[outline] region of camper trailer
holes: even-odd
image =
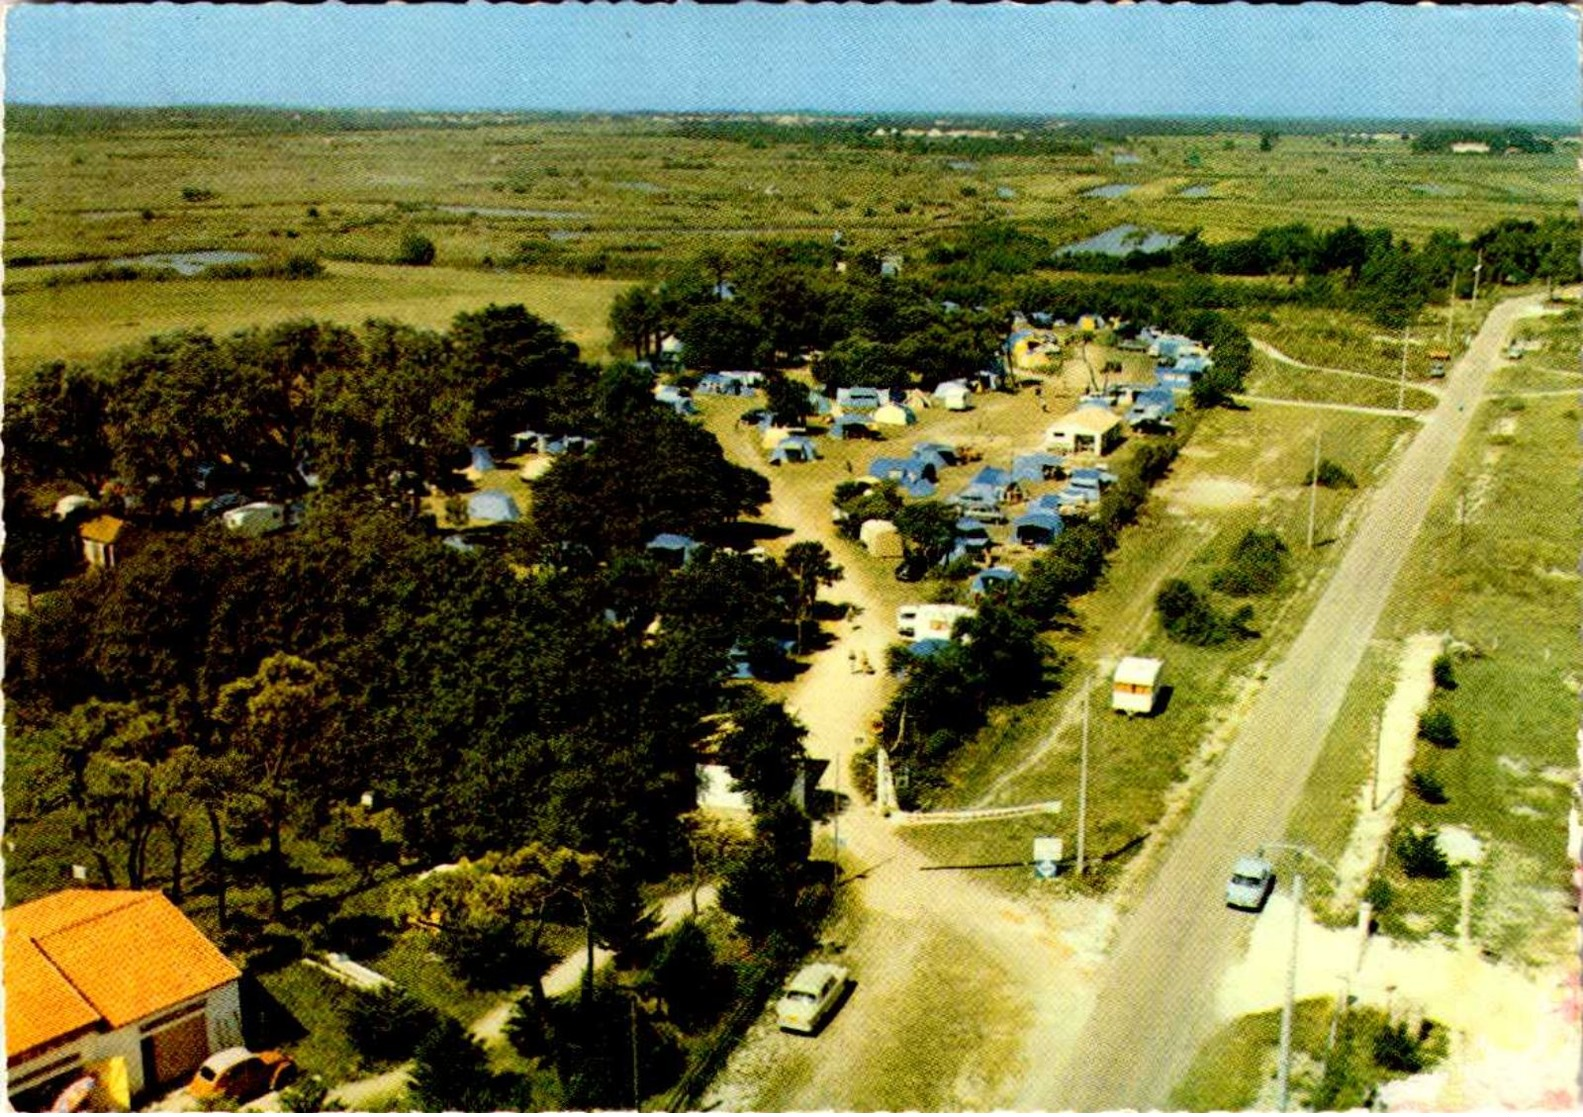
[[[227,530],[248,537],[257,537],[282,529],[285,525],[285,507],[281,504],[266,502],[254,502],[226,511],[223,515],[223,521]]]
[[[1114,672],[1112,710],[1130,715],[1135,714],[1153,715],[1157,708],[1161,691],[1161,678],[1163,670],[1163,661],[1151,658],[1128,656],[1119,662]]]

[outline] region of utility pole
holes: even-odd
[[[1373,777],[1371,783],[1371,810],[1379,810],[1378,794],[1380,777],[1380,718],[1376,714],[1371,721],[1371,731],[1373,735]]]
[[[1470,302],[1474,307],[1475,319],[1477,315],[1476,305],[1477,299],[1479,282],[1482,269],[1483,251],[1481,250],[1478,255],[1478,260],[1474,268],[1474,280]]]
[[[1083,715],[1079,781],[1078,808],[1078,824],[1076,850],[1076,871],[1079,876],[1085,875],[1086,829],[1086,806],[1088,775],[1088,757],[1090,714],[1090,680],[1085,682],[1083,697]]]
[[[1404,333],[1402,347],[1402,354],[1397,407],[1398,412],[1403,410],[1405,398],[1405,382],[1407,370],[1409,336],[1410,326],[1404,326]]]
[[[1453,326],[1455,299],[1455,294],[1459,273],[1454,271],[1447,306],[1448,312],[1446,332],[1446,348],[1449,354],[1452,348],[1453,336]]]
[[[1320,433],[1316,431],[1314,462],[1311,478],[1309,512],[1307,530],[1307,549],[1312,550],[1314,546],[1315,522],[1318,480],[1320,469],[1320,448],[1321,438]]]
[[[1297,953],[1303,891],[1303,878],[1300,871],[1294,873],[1292,892],[1293,914],[1291,936],[1291,949],[1287,974],[1286,991],[1281,1020],[1278,1077],[1279,1110],[1286,1113],[1290,1108],[1290,1081],[1292,1020],[1294,1011]]]

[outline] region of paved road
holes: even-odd
[[[1281,835],[1369,640],[1403,560],[1473,415],[1513,319],[1543,301],[1540,295],[1505,301],[1493,310],[1471,347],[1451,370],[1440,402],[1382,487],[1374,492],[1343,558],[1286,658],[1274,668],[1192,818],[1123,925],[1096,1003],[1045,1107],[1080,1111],[1161,1108],[1213,1025],[1217,982],[1248,934],[1249,918],[1223,908],[1220,901],[1228,868],[1235,856]]]

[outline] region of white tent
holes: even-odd
[[[887,404],[877,409],[873,414],[873,420],[877,425],[900,426],[907,426],[916,424],[917,418],[912,409],[905,406],[893,404]]]

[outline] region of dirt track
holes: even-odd
[[[1469,350],[1453,369],[1440,402],[1384,484],[1374,493],[1333,577],[1285,659],[1274,668],[1191,820],[1128,917],[1082,1036],[1070,1053],[1058,1089],[1026,1101],[1043,1108],[1089,1111],[1161,1108],[1213,1023],[1216,988],[1247,936],[1249,921],[1219,904],[1226,869],[1237,855],[1281,836],[1418,527],[1468,425],[1512,321],[1543,297],[1529,296],[1504,302],[1492,312]]]

